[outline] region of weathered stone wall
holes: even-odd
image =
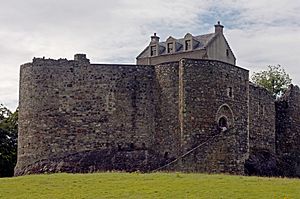
[[[291,85],[282,97],[276,101],[276,152],[281,160],[288,164],[283,168],[285,175],[290,176],[296,176],[300,177],[300,90],[298,86]]]
[[[248,156],[248,87],[249,83],[247,70],[223,62],[206,60],[193,60],[183,59],[180,66],[181,104],[181,111],[180,115],[181,127],[181,135],[183,150],[186,152],[203,143],[207,140],[221,132],[220,126],[225,120],[227,130],[221,135],[210,141],[200,148],[186,157],[182,161],[182,167],[191,170],[205,172],[215,172],[244,173],[244,161]]]
[[[166,63],[155,66],[157,90],[156,89],[155,95],[157,96],[156,109],[156,114],[155,118],[156,122],[155,137],[157,149],[164,156],[173,159],[177,157],[181,152],[180,135],[178,118],[179,110],[178,93],[179,95],[179,73],[178,75],[179,63],[177,62],[169,62],[171,63]]]
[[[249,134],[250,152],[258,150],[267,150],[275,154],[275,100],[271,93],[265,89],[256,85],[251,83],[249,86],[249,100],[250,104],[249,109]]]
[[[243,173],[245,160],[249,154],[249,120],[248,116],[249,102],[249,88],[248,71],[230,64],[218,61],[185,59],[179,62],[171,62],[153,66],[125,65],[110,65],[92,64],[82,55],[77,55],[74,60],[34,59],[32,63],[21,66],[20,83],[20,100],[18,162],[16,168],[16,175],[32,173],[64,171],[71,172],[85,172],[105,170],[125,170],[129,171],[138,170],[148,171],[156,169],[177,158],[178,161],[166,168],[186,171]],[[202,146],[179,159],[183,154],[200,145]]]
[[[276,119],[276,143],[277,141],[276,148],[279,154],[289,153],[293,151],[300,151],[300,94],[300,90],[298,86],[291,85],[282,97],[276,101],[276,114],[277,112]]]
[[[32,167],[39,162],[46,160],[57,159],[64,160],[64,157],[74,154],[95,151],[106,151],[103,156],[109,156],[114,151],[131,151],[136,150],[141,152],[142,162],[150,152],[149,149],[154,149],[155,113],[154,98],[157,97],[153,94],[155,83],[154,78],[155,69],[151,66],[121,65],[90,65],[88,60],[74,57],[76,61],[43,59],[34,59],[32,63],[21,66],[20,89],[20,112],[18,162],[16,169],[16,175],[27,172],[26,167]],[[103,164],[113,164],[116,157],[112,155],[110,160]],[[70,160],[65,160],[70,162],[61,162],[65,167],[75,163]],[[115,169],[114,164],[109,167]]]

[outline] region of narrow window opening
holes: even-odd
[[[229,49],[226,49],[226,56],[229,57]]]
[[[258,114],[264,116],[265,114],[265,106],[259,102],[258,107]]]
[[[164,158],[167,159],[169,158],[169,153],[167,152],[164,153]]]
[[[134,144],[132,143],[130,143],[130,149],[134,149]]]
[[[118,144],[118,150],[121,151],[122,149],[122,148],[121,144]]]
[[[228,97],[232,98],[233,96],[233,91],[232,87],[228,87],[227,92]]]
[[[185,43],[185,50],[190,50],[191,48],[191,40],[186,40]]]

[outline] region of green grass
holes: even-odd
[[[54,199],[61,198],[65,199],[72,198],[127,198],[137,199],[144,198],[219,198],[239,198],[243,199],[278,198],[284,198],[295,199],[300,198],[300,179],[250,177],[223,175],[192,174],[176,173],[155,173],[149,174],[131,173],[107,173],[85,174],[63,174],[39,175],[34,175],[0,179],[0,198],[14,198],[27,199],[41,198]]]

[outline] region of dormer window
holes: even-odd
[[[150,46],[150,55],[152,56],[156,56],[156,51],[157,53],[156,49],[156,46]]]
[[[167,46],[167,53],[172,53],[173,51],[173,43],[168,43]]]
[[[185,40],[185,50],[191,50],[191,40]]]

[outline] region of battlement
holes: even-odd
[[[27,63],[20,66],[22,67],[26,67],[31,66],[35,67],[51,65],[63,65],[74,64],[74,62],[79,63],[88,64],[90,63],[89,59],[87,59],[85,54],[75,54],[74,56],[74,60],[69,60],[65,58],[54,59],[42,57],[43,58],[35,57],[34,57],[31,63]]]

